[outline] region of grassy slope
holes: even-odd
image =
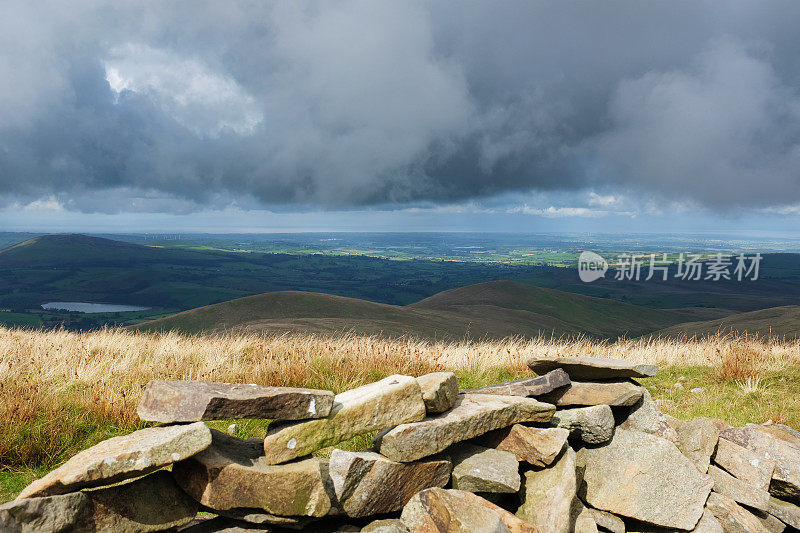
[[[498,281],[478,284],[442,292],[410,306],[400,307],[325,294],[290,291],[269,293],[234,300],[183,312],[172,316],[140,324],[135,328],[146,331],[173,330],[187,333],[216,332],[233,329],[278,333],[290,331],[313,333],[330,333],[349,331],[361,334],[381,334],[392,337],[407,335],[428,339],[499,338],[510,336],[533,337],[544,335],[586,334],[599,337],[642,334],[681,321],[670,313],[607,300],[540,288],[512,281]]]
[[[800,306],[784,306],[737,314],[719,319],[684,323],[657,331],[653,334],[662,336],[671,337],[683,335],[700,337],[718,333],[731,333],[757,335],[763,337],[783,337],[793,339],[800,338]]]
[[[164,261],[195,261],[202,257],[200,253],[176,249],[163,249],[107,239],[76,234],[70,235],[43,235],[0,250],[0,266],[7,268],[35,266],[39,268],[68,266],[72,267],[129,264],[133,265]]]

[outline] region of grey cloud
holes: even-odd
[[[85,211],[170,210],[170,198],[181,212],[203,205],[315,205],[331,208],[476,199],[516,192],[624,189],[711,205],[780,205],[800,201],[797,175],[800,165],[798,36],[792,22],[800,17],[800,4],[793,2],[616,2],[387,2],[295,3],[213,2],[7,3],[0,26],[0,77],[12,81],[0,87],[0,199],[23,202],[54,196],[66,207]]]

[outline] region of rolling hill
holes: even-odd
[[[783,306],[736,314],[720,319],[703,321],[687,322],[660,330],[653,333],[654,336],[669,337],[677,337],[685,335],[689,337],[702,337],[708,335],[733,333],[755,335],[762,337],[774,337],[791,339],[800,338],[800,306],[794,305],[790,306]]]
[[[428,339],[494,338],[584,334],[602,338],[611,338],[623,335],[635,336],[681,322],[680,316],[667,311],[644,308],[628,304],[536,287],[514,281],[494,281],[448,290],[408,306],[396,306],[325,294],[294,291],[266,293],[194,309],[134,326],[138,330],[151,331],[174,330],[187,333],[216,332],[238,330],[278,333],[298,331],[324,334],[346,332],[394,337],[410,336]]]
[[[199,259],[202,255],[192,251],[166,249],[135,244],[109,239],[78,234],[66,234],[64,235],[44,235],[32,238],[12,246],[0,250],[0,268],[8,268],[21,267],[30,268],[100,266],[128,266],[157,262]]]

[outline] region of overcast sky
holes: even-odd
[[[800,223],[800,1],[486,1],[188,2],[19,2],[4,0],[0,24],[0,230],[75,231],[463,230],[596,231],[796,230]]]

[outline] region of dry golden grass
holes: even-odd
[[[472,387],[525,375],[525,359],[530,356],[591,356],[620,358],[678,368],[699,367],[714,369],[715,379],[730,381],[737,393],[752,394],[767,385],[754,381],[757,377],[800,367],[800,342],[717,336],[700,340],[624,339],[611,343],[582,338],[557,340],[546,339],[451,343],[435,343],[348,336],[337,338],[297,335],[273,336],[245,334],[198,337],[175,334],[145,334],[122,330],[109,330],[81,333],[0,328],[0,469],[55,464],[76,451],[113,434],[143,427],[134,410],[146,383],[153,378],[192,379],[320,388],[338,392],[396,373],[415,375],[446,369],[456,371],[462,387]],[[668,370],[664,379],[673,379]],[[770,404],[765,409],[780,409]]]

